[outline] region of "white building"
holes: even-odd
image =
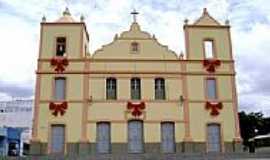
[[[22,134],[22,141],[25,142],[29,143],[29,141],[31,137],[32,124],[33,114],[33,100],[13,100],[11,101],[0,101],[0,127],[6,126],[8,127],[23,128],[24,130],[24,132]]]

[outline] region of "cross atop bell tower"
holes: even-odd
[[[134,9],[130,14],[134,15],[133,16],[133,22],[136,22],[137,18],[136,16],[140,13],[138,12]]]

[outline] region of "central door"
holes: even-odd
[[[62,154],[64,153],[65,139],[65,126],[63,125],[52,125],[51,132],[51,153],[58,154]]]
[[[143,122],[141,121],[133,120],[128,122],[128,152],[131,153],[142,153],[143,151]]]
[[[221,150],[221,142],[220,125],[218,124],[210,124],[207,126],[208,138],[207,136],[208,140],[208,152],[220,152]]]

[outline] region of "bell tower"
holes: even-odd
[[[230,150],[235,151],[239,148],[241,139],[239,125],[237,96],[235,80],[235,70],[232,52],[232,46],[230,32],[230,26],[228,20],[223,24],[214,19],[205,8],[201,16],[194,23],[190,24],[185,19],[184,32],[185,34],[186,60],[182,71],[186,73],[183,77],[183,84],[186,88],[184,91],[186,96],[184,105],[186,122],[185,125],[185,135],[184,142],[187,153],[189,149],[198,146],[200,142],[205,141],[206,145],[199,146],[207,152],[212,151],[211,140],[213,140],[204,138],[212,133],[212,124],[217,125],[213,127],[218,130],[223,136],[218,139],[225,142],[216,145],[220,147],[214,148],[214,150],[224,152]],[[203,135],[195,134],[199,132],[203,133]],[[226,149],[225,145],[231,146]]]
[[[85,23],[83,22],[84,18],[82,16],[80,22],[77,22],[72,16],[68,8],[66,8],[61,17],[57,20],[53,22],[46,22],[46,18],[44,16],[41,23],[41,34],[40,53],[39,58],[51,58],[55,56],[64,56],[70,58],[82,58],[86,56],[86,53],[89,47],[88,44],[89,40],[89,36],[86,27]]]
[[[66,8],[59,19],[53,22],[47,22],[45,17],[42,18],[40,35],[40,45],[36,75],[35,101],[34,118],[31,145],[31,154],[48,154],[73,152],[75,142],[83,144],[87,141],[86,137],[87,113],[87,107],[89,100],[89,75],[81,73],[87,72],[89,67],[89,58],[88,51],[89,37],[83,17],[78,22],[73,18],[68,8]],[[57,139],[57,134],[62,134],[61,144],[52,140]],[[75,130],[70,127],[77,126],[82,126]],[[79,117],[73,120],[71,117]],[[60,145],[60,147],[55,146]]]
[[[231,60],[233,59],[232,54],[229,21],[226,21],[225,25],[222,25],[209,14],[206,8],[205,8],[201,17],[196,21],[192,24],[188,24],[188,20],[185,20],[184,30],[185,34],[186,45],[187,53],[187,59],[197,60],[208,59],[212,59]]]

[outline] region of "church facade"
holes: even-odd
[[[63,16],[54,22],[48,22],[43,18],[40,33],[40,45],[36,78],[35,109],[31,145],[31,154],[36,155],[59,154],[85,154],[89,155],[104,154],[123,154],[144,153],[151,154],[162,153],[219,152],[236,152],[240,150],[241,139],[237,113],[238,109],[235,79],[235,71],[229,23],[221,24],[208,14],[205,8],[203,14],[191,25],[186,19],[184,27],[186,53],[178,55],[167,47],[159,43],[155,36],[143,31],[136,19],[137,12],[132,12],[134,18],[129,30],[115,36],[112,42],[103,46],[92,54],[88,52],[90,35],[82,18],[80,22],[74,20],[68,10],[64,11]]]

